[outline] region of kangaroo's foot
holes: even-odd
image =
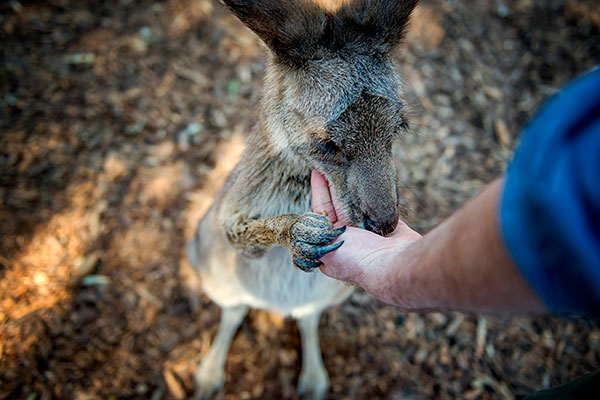
[[[221,320],[218,332],[209,351],[202,361],[194,377],[195,385],[194,400],[205,400],[212,399],[217,392],[222,388],[225,378],[225,371],[224,369],[226,357],[230,347],[233,338],[240,324],[247,313],[248,308],[243,306],[222,309]]]
[[[300,376],[297,389],[298,394],[301,398],[309,400],[321,400],[326,398],[329,388],[329,381],[325,369],[317,370],[303,371]]]
[[[297,389],[300,396],[305,399],[316,400],[320,400],[325,399],[329,388],[329,382],[328,375],[323,364],[319,343],[318,328],[320,313],[316,313],[298,320],[298,326],[300,331],[302,344],[302,366]]]
[[[205,363],[203,359],[194,377],[195,387],[194,400],[212,400],[222,387],[223,387],[225,375],[224,370],[215,368],[212,368],[211,363]]]
[[[344,243],[328,244],[345,231],[345,227],[334,229],[332,224],[329,218],[321,214],[309,212],[299,216],[299,217],[289,229],[290,240],[289,247],[294,265],[305,272],[309,272],[317,268],[322,264],[318,259],[323,255],[339,248]]]

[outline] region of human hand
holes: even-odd
[[[390,303],[394,303],[391,291],[392,278],[390,279],[391,267],[397,266],[393,273],[397,274],[402,272],[403,257],[409,256],[403,252],[413,243],[421,239],[421,235],[414,231],[400,220],[395,230],[389,237],[383,237],[364,229],[353,227],[348,227],[345,232],[336,239],[334,243],[344,241],[343,245],[336,250],[321,257],[323,264],[320,268],[324,275],[358,285],[381,300]],[[338,200],[332,197],[326,179],[317,171],[312,171],[311,182],[313,210],[317,212],[327,211],[335,227],[347,225],[348,223],[341,214],[337,213],[335,206]]]

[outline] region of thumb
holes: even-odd
[[[333,205],[329,188],[326,178],[321,173],[316,170],[312,170],[311,179],[312,201],[313,211],[319,213],[325,211],[332,222],[333,223],[337,222],[337,216]]]

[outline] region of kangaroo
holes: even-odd
[[[245,152],[198,226],[195,237],[187,244],[187,257],[199,274],[203,290],[222,310],[218,333],[195,374],[196,400],[210,398],[223,386],[225,360],[233,337],[250,307],[269,310],[297,319],[302,342],[302,365],[298,385],[298,393],[313,400],[326,397],[329,385],[319,346],[318,328],[321,312],[327,307],[339,304],[351,294],[353,287],[327,277],[319,271],[320,256],[341,246],[330,243],[344,231],[344,227],[335,228],[327,216],[312,212],[310,178],[312,169],[320,171],[328,181],[336,206],[347,222],[386,236],[394,230],[399,216],[399,199],[396,172],[392,155],[392,142],[409,128],[405,119],[405,103],[401,96],[401,82],[390,53],[401,40],[416,0],[369,0],[337,1],[337,7],[305,0],[223,0],[224,4],[267,45],[267,64],[256,124],[248,138]]]

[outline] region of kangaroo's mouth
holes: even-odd
[[[350,220],[344,211],[344,207],[341,202],[339,197],[334,187],[330,185],[330,184],[326,177],[321,172],[317,171],[316,177],[318,188],[313,187],[313,190],[319,191],[318,196],[323,204],[321,204],[317,207],[322,208],[327,212],[327,216],[331,219],[335,227],[339,227],[347,225],[352,225]]]
[[[330,186],[328,180],[327,183],[333,208],[334,217],[335,217],[334,223],[337,228],[337,225],[341,226],[350,224],[350,221],[344,213],[343,208],[341,204],[338,196],[334,188]]]

